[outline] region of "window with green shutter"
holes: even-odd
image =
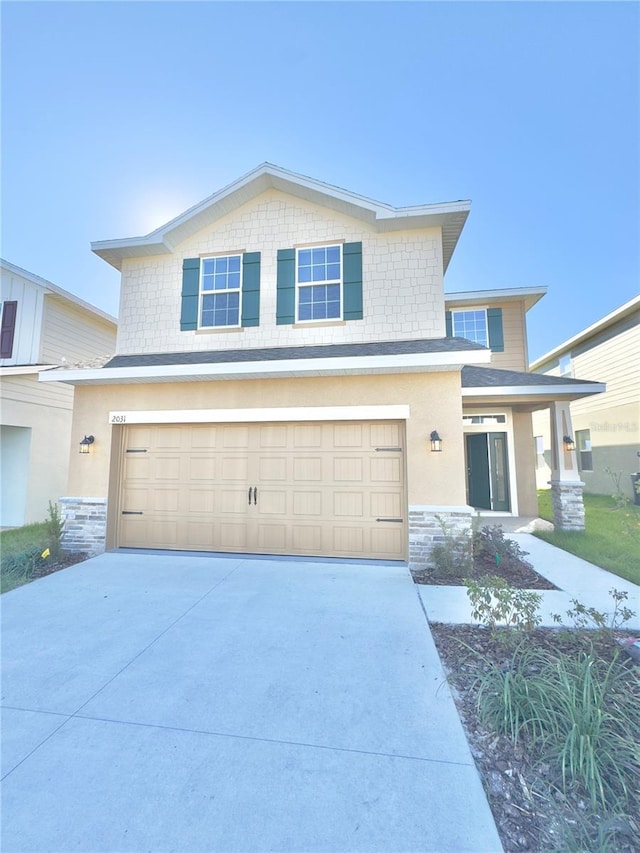
[[[362,282],[362,243],[333,244],[278,250],[277,300],[277,324],[363,319]]]
[[[504,344],[502,314],[502,308],[482,308],[447,311],[445,316],[446,322],[446,336],[462,337],[480,344],[489,348],[494,352],[504,352]]]
[[[182,303],[181,312],[181,331],[201,329],[259,326],[260,279],[260,252],[189,259],[183,261]]]

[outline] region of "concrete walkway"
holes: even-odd
[[[405,566],[247,559],[228,557],[108,553],[3,595],[2,704],[3,741],[2,849],[8,852],[185,851],[372,851],[376,853],[501,851],[500,841],[414,586]]]
[[[552,614],[557,613],[562,616],[562,623],[569,626],[573,624],[566,611],[573,608],[572,599],[576,599],[587,607],[593,607],[604,613],[612,613],[615,604],[609,593],[611,589],[628,592],[628,600],[623,603],[636,613],[635,617],[623,626],[632,630],[640,630],[640,586],[612,574],[527,533],[509,533],[508,537],[516,541],[522,550],[528,553],[527,559],[536,570],[558,587],[558,591],[539,591],[542,597],[540,612],[543,626],[557,627],[558,623],[553,620]],[[419,585],[418,589],[430,622],[474,624],[465,587],[452,587]]]

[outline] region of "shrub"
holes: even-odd
[[[540,594],[529,590],[511,588],[506,579],[491,575],[485,575],[476,580],[468,578],[464,581],[472,607],[472,616],[493,631],[499,622],[520,631],[530,631],[540,624],[541,619],[538,612],[542,598]]]
[[[622,627],[637,614],[624,604],[628,599],[628,593],[614,588],[608,591],[615,605],[612,613],[599,611],[594,607],[587,607],[575,598],[571,600],[573,607],[566,611],[566,615],[572,620],[576,629],[596,629],[599,634],[604,637],[610,637],[613,631]],[[551,615],[555,622],[561,623],[562,619],[561,615],[555,613]]]
[[[64,523],[62,519],[58,505],[48,501],[48,516],[45,520],[45,526],[50,550],[52,555],[56,558],[60,556],[61,550],[61,542]]]
[[[531,569],[532,565],[524,559],[528,552],[523,551],[517,543],[511,539],[505,538],[504,531],[500,525],[494,526],[485,526],[473,534],[473,556],[484,562],[489,561],[493,562],[498,566],[503,566],[507,568],[522,564]]]
[[[473,556],[472,533],[470,529],[456,533],[452,525],[439,516],[435,516],[442,531],[441,541],[436,541],[430,552],[430,560],[434,575],[439,578],[462,577],[473,569]]]
[[[42,551],[40,547],[36,548],[31,548],[2,555],[1,574],[1,582],[2,592],[7,591],[27,582],[31,577],[36,568],[42,565],[44,561],[41,555]]]

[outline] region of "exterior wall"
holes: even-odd
[[[483,305],[462,303],[446,304],[446,309],[453,311],[476,310],[484,308],[502,308],[502,314],[504,345],[504,352],[492,352],[491,361],[492,368],[522,371],[528,371],[528,362],[526,328],[526,314],[524,301],[504,301],[494,300]]]
[[[332,344],[337,343],[439,337],[446,335],[443,302],[441,229],[380,233],[367,224],[275,190],[269,190],[175,248],[175,254],[128,260],[123,263],[118,346],[118,354],[194,351],[230,348]],[[314,325],[276,325],[276,269],[278,249],[333,241],[362,241],[364,320]],[[180,332],[182,259],[214,253],[261,251],[260,326],[241,330]]]
[[[18,301],[12,357],[7,359],[0,359],[0,366],[24,365],[37,363],[40,349],[40,335],[44,305],[44,298],[45,290],[17,274],[3,267],[0,270],[0,281],[1,301]]]
[[[576,349],[572,357],[572,378],[606,382],[607,392],[570,403],[573,432],[589,428],[592,443],[593,471],[580,471],[580,476],[585,484],[585,493],[612,494],[616,485],[606,469],[621,475],[620,486],[629,498],[633,497],[630,474],[640,470],[640,460],[637,456],[640,446],[640,324],[636,324],[616,333],[614,329],[608,334]],[[543,436],[545,452],[536,471],[538,488],[547,488],[551,473],[550,464],[550,432],[549,411],[545,410],[534,414],[534,434]],[[539,371],[555,375],[559,374],[557,362],[542,367]]]
[[[44,301],[44,313],[39,362],[47,364],[58,363],[64,358],[70,364],[89,360],[96,357],[115,354],[116,332],[114,325],[97,316],[93,316],[54,295],[47,295]]]
[[[145,411],[223,408],[304,407],[358,405],[409,405],[411,414],[406,426],[407,487],[409,511],[414,507],[423,513],[425,506],[458,507],[465,505],[465,471],[459,372],[392,375],[323,377],[311,379],[289,379],[147,384],[80,386],[76,389],[73,435],[94,434],[96,439],[89,455],[72,454],[68,493],[76,496],[107,497],[110,484],[117,479],[117,460],[110,450],[117,445],[116,432],[119,428],[108,424],[109,411]],[[428,435],[436,428],[444,441],[442,453],[430,453]]]
[[[2,491],[3,499],[1,525],[14,526],[44,520],[47,516],[49,500],[54,501],[67,491],[67,476],[71,436],[73,388],[60,383],[38,384],[38,373],[3,377],[0,400],[2,409]],[[10,465],[4,465],[5,455],[11,452],[16,436],[14,428],[28,429],[30,437],[29,453],[23,452],[26,433],[22,433],[21,450],[24,462],[28,462],[28,469],[17,476]]]

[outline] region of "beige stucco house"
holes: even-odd
[[[68,547],[92,549],[127,547],[396,559],[423,565],[442,518],[456,526],[467,524],[476,510],[514,515],[536,513],[532,410],[552,405],[555,433],[565,428],[569,401],[602,390],[597,384],[527,374],[525,313],[545,292],[540,288],[444,295],[444,275],[469,213],[469,201],[397,209],[268,164],[263,165],[145,237],[97,242],[91,249],[122,274],[117,355],[100,369],[67,370],[41,375],[41,382],[62,381],[75,387],[74,434],[95,436],[88,455],[73,455],[65,507]],[[559,452],[556,474],[563,522],[575,524],[575,454]]]
[[[43,520],[47,515],[49,502],[66,493],[72,432],[73,386],[59,383],[42,384],[37,381],[40,374],[64,364],[72,364],[112,355],[115,351],[117,320],[48,281],[4,260],[0,260],[2,315],[0,373],[0,451],[1,473],[0,526],[17,526]]]
[[[640,296],[637,296],[595,323],[553,349],[532,363],[529,369],[542,375],[582,379],[593,377],[606,384],[606,393],[572,401],[571,410],[579,473],[588,493],[612,495],[617,489],[615,479],[619,478],[619,486],[630,499],[634,497],[631,474],[640,471],[640,327]],[[538,488],[547,488],[551,474],[549,420],[545,412],[537,412],[534,418],[534,430],[537,448],[536,476]]]

